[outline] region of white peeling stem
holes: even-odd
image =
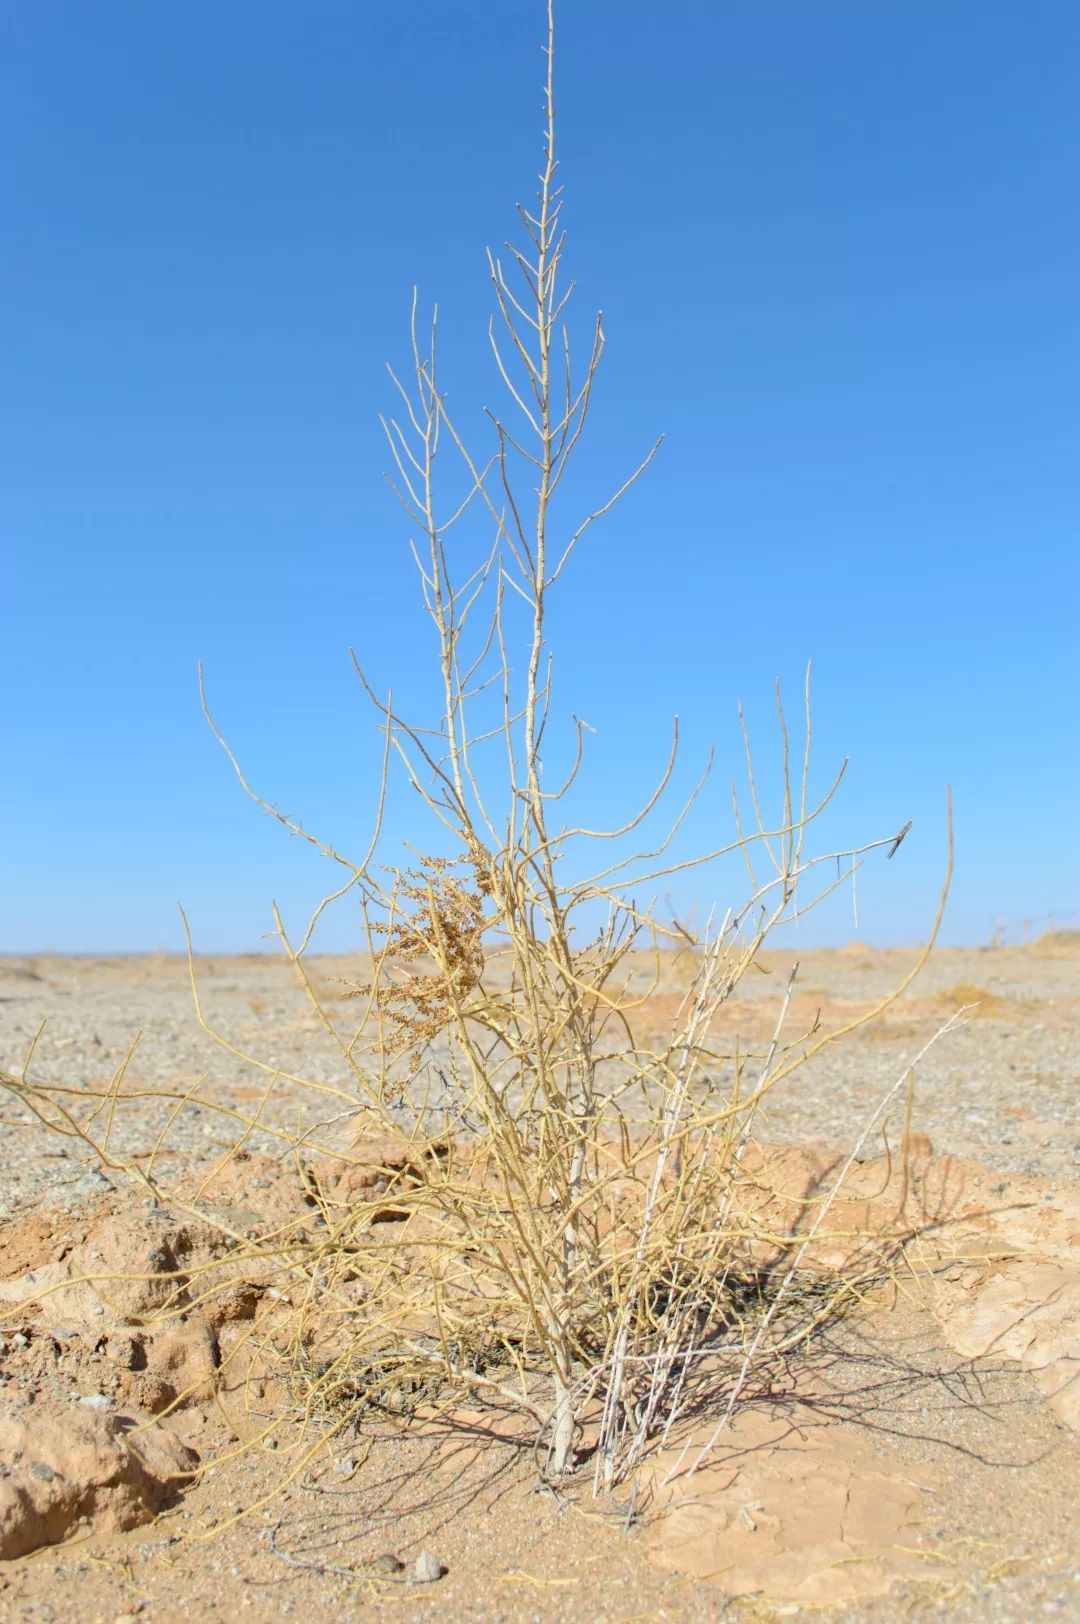
[[[573,1445],[575,1426],[573,1391],[560,1372],[556,1372],[554,1383],[556,1399],[552,1423],[552,1439],[550,1453],[552,1477],[558,1478],[566,1475],[572,1464]]]

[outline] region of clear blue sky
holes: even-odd
[[[694,816],[681,851],[727,829],[723,779],[738,766],[737,698],[765,725],[775,675],[795,694],[806,659],[814,657],[821,777],[844,752],[853,759],[836,835],[873,837],[916,819],[900,858],[861,881],[859,937],[912,942],[932,915],[942,861],[944,783],[956,790],[958,863],[946,937],[981,942],[996,922],[1077,910],[1077,613],[1080,223],[1080,10],[1074,0],[666,0],[562,0],[558,95],[571,267],[580,284],[579,320],[602,305],[609,342],[580,489],[600,493],[663,430],[667,441],[648,479],[587,543],[555,613],[559,710],[580,712],[598,729],[591,780],[598,816],[617,815],[651,776],[679,711],[691,769],[717,740],[722,781]],[[410,287],[441,302],[445,377],[460,416],[478,426],[498,387],[486,349],[485,244],[501,244],[534,184],[540,134],[540,0],[190,0],[167,6],[133,0],[10,2],[0,8],[4,354],[0,395],[4,738],[0,948],[121,950],[179,944],[174,899],[187,903],[200,947],[255,946],[277,895],[295,918],[325,872],[246,803],[199,714],[194,666],[202,657],[218,718],[261,789],[351,850],[365,842],[378,745],[346,652],[355,643],[378,682],[422,708],[431,692],[419,676],[428,643],[375,414],[390,403],[383,362],[403,362]],[[836,941],[855,933],[849,897],[806,935]],[[392,833],[418,838],[416,808],[395,796]],[[704,912],[709,899],[684,881],[677,906]]]

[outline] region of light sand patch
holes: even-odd
[[[700,1427],[649,1464],[645,1481],[657,1510],[646,1536],[648,1554],[654,1562],[715,1583],[728,1597],[760,1595],[779,1602],[836,1603],[885,1593],[900,1579],[926,1575],[928,1556],[917,1552],[915,1523],[927,1478],[917,1483],[898,1462],[836,1423],[822,1420],[803,1410],[767,1411],[753,1407],[736,1414],[712,1460],[695,1473],[664,1481],[680,1460],[688,1463],[709,1440],[712,1428]]]

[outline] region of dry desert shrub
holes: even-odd
[[[1080,928],[1055,928],[1042,933],[1031,946],[1036,955],[1049,957],[1080,953]]]
[[[1020,1008],[1016,1001],[1003,998],[986,987],[972,983],[962,982],[936,992],[933,996],[935,1003],[959,1009],[971,1009],[974,1013],[986,1016],[1000,1015],[1012,1006]]]
[[[557,173],[552,16],[548,9],[543,156],[536,203],[520,210],[521,243],[488,260],[495,307],[489,338],[507,409],[490,415],[491,450],[474,454],[438,377],[436,321],[423,335],[414,296],[408,376],[391,374],[401,405],[384,426],[435,646],[442,712],[432,726],[406,719],[356,665],[384,736],[383,777],[367,851],[352,858],[261,799],[214,726],[251,798],[336,867],[340,880],[295,939],[275,908],[275,931],[341,1061],[340,1087],[282,1073],[272,1060],[239,1048],[204,1015],[191,959],[198,1020],[265,1081],[261,1101],[247,1116],[198,1092],[175,1096],[223,1112],[239,1152],[269,1133],[291,1157],[307,1203],[305,1214],[208,1260],[158,1315],[212,1302],[243,1277],[274,1281],[278,1308],[247,1346],[279,1373],[313,1429],[311,1450],[370,1410],[404,1413],[486,1399],[527,1419],[545,1475],[561,1480],[588,1461],[597,1490],[622,1482],[694,1399],[697,1371],[713,1368],[729,1415],[756,1363],[804,1338],[855,1279],[807,1286],[803,1255],[829,1204],[819,1198],[783,1233],[746,1203],[743,1160],[762,1101],[824,1047],[874,1019],[911,983],[925,952],[888,998],[838,1030],[788,1030],[797,965],[778,992],[771,1040],[750,1048],[714,1034],[715,1015],[757,963],[769,933],[849,881],[869,854],[893,856],[904,832],[841,851],[813,846],[814,831],[844,769],[816,799],[811,794],[809,684],[801,743],[794,741],[777,691],[780,800],[768,816],[746,733],[747,809],[734,794],[731,840],[691,859],[671,857],[674,840],[704,780],[662,819],[676,774],[678,726],[654,790],[615,827],[597,826],[578,814],[587,729],[574,722],[566,772],[552,782],[543,758],[557,759],[547,627],[552,597],[568,585],[575,549],[647,467],[655,445],[608,500],[574,520],[563,512],[563,479],[584,435],[606,339],[598,316],[578,368],[566,316],[574,285],[564,279],[563,196]],[[746,862],[745,900],[714,914],[699,940],[664,924],[652,901],[678,872],[701,870],[735,853]],[[109,1159],[107,1124],[126,1101],[122,1075],[90,1101],[31,1083],[29,1067],[3,1079],[60,1132],[89,1137]],[[364,969],[339,986],[309,970],[309,949],[323,911],[349,898],[360,909]],[[403,865],[385,854],[384,788],[392,765],[403,771],[431,818],[431,848]],[[270,1105],[283,1088],[326,1102],[329,1119],[302,1132],[273,1124]],[[680,956],[674,1014],[661,1040],[639,1018],[674,951]],[[852,1159],[909,1076],[907,1069],[855,1140]],[[131,1170],[162,1201],[152,1164]]]

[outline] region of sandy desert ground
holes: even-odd
[[[633,1516],[582,1493],[538,1490],[530,1450],[479,1411],[472,1436],[388,1418],[348,1433],[275,1495],[286,1438],[230,1455],[228,1409],[206,1398],[184,1405],[168,1423],[164,1452],[230,1456],[174,1496],[97,1457],[122,1454],[121,1414],[152,1414],[170,1372],[126,1333],[43,1306],[19,1312],[35,1282],[106,1235],[175,1235],[168,1212],[147,1209],[144,1194],[44,1129],[14,1095],[0,1097],[0,1315],[6,1418],[0,1430],[0,1506],[35,1504],[46,1543],[0,1564],[0,1618],[161,1621],[217,1616],[277,1619],[316,1611],[358,1619],[613,1620],[799,1616],[827,1605],[838,1618],[890,1621],[925,1612],[964,1621],[1080,1615],[1080,968],[1080,941],[1064,934],[1027,947],[940,950],[903,1002],[812,1064],[771,1100],[758,1134],[770,1146],[799,1145],[800,1169],[850,1143],[886,1088],[952,1009],[977,1001],[975,1017],[932,1049],[915,1078],[919,1189],[967,1201],[969,1254],[935,1276],[933,1290],[897,1287],[819,1334],[786,1385],[739,1418],[718,1468],[697,1481],[693,1495]],[[140,1031],[127,1084],[186,1088],[200,1078],[213,1099],[249,1109],[261,1082],[195,1022],[186,963],[166,956],[104,959],[48,957],[0,960],[0,1063],[17,1072],[38,1029],[32,1075],[81,1087],[105,1082]],[[340,1063],[286,966],[266,957],[198,961],[206,1018],[270,1066],[341,1084]],[[802,955],[793,1020],[836,1022],[873,1004],[900,976],[914,954],[859,946]],[[121,1493],[161,1512],[124,1532],[109,1531],[107,1513],[70,1522],[47,1508],[82,1468],[69,1454],[77,1434],[105,1505]],[[255,1143],[219,1198],[233,1211],[269,1212],[289,1197],[272,1143]],[[221,1120],[194,1105],[180,1110],[168,1140],[178,1178],[220,1154]],[[722,1016],[735,1031],[758,1034],[792,960],[776,951]],[[122,1114],[112,1142],[125,1159],[148,1154],[159,1125],[150,1110]],[[876,1140],[858,1174],[862,1199],[877,1199],[893,1174]],[[669,1018],[679,979],[675,965],[654,1000],[658,1028]],[[326,959],[316,966],[329,995],[356,966]],[[442,1577],[416,1583],[415,1562],[431,1553]],[[169,1356],[179,1365],[197,1356],[191,1339]]]

